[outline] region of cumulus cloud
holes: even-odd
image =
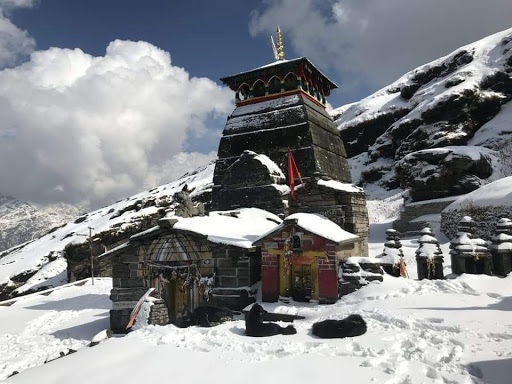
[[[5,14],[7,12],[12,9],[22,7],[30,7],[33,5],[33,1],[27,0],[0,0],[0,68],[11,66],[17,63],[19,59],[27,55],[33,51],[35,46],[35,40],[29,35],[27,31],[22,30],[12,23]]]
[[[186,153],[189,137],[220,136],[225,117],[233,108],[233,97],[231,92],[208,79],[191,77],[184,69],[172,65],[170,54],[148,43],[116,40],[109,45],[104,56],[94,57],[79,50],[53,48],[32,53],[29,61],[17,67],[0,71],[0,192],[22,199],[39,203],[62,201],[73,203],[89,203],[96,206],[172,180],[189,170],[214,158],[216,153]]]
[[[299,2],[292,0],[266,1],[262,8],[253,12],[250,24],[251,35],[272,33],[279,24],[284,35],[285,42],[291,43],[298,54],[308,56],[325,69],[336,70],[341,79],[343,88],[361,86],[362,82],[374,88],[388,84],[407,71],[427,62],[447,54],[458,47],[510,27],[510,16],[512,12],[512,2],[508,0],[427,0],[303,0]]]

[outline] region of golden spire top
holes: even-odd
[[[277,30],[277,56],[278,60],[284,60],[284,51],[281,31],[278,25]]]

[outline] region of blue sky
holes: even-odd
[[[265,9],[265,4],[260,1],[250,1],[220,0],[216,1],[198,0],[185,1],[161,0],[43,0],[34,8],[20,8],[12,12],[11,19],[17,26],[28,31],[36,40],[36,48],[42,50],[50,47],[79,48],[93,55],[103,55],[109,42],[115,39],[143,40],[170,52],[173,64],[185,68],[192,76],[207,77],[218,82],[220,77],[256,67],[273,61],[269,33],[251,34],[248,28],[252,12]],[[347,101],[358,100],[373,89],[366,87],[344,95],[342,89],[333,93],[330,100],[332,105],[337,106]],[[341,76],[332,68],[325,65],[317,58],[316,64],[340,85],[343,83]],[[303,53],[297,53],[285,34],[284,39],[287,58],[299,57]]]
[[[268,38],[278,24],[282,30],[287,58],[306,56],[340,86],[328,100],[333,107],[359,100],[395,80],[408,71],[488,35],[511,27],[512,2],[508,0],[236,0],[0,0],[0,195],[11,195],[23,200],[41,204],[67,202],[93,208],[173,180],[190,170],[215,158],[218,144],[226,118],[234,109],[234,94],[220,83],[219,78],[266,64],[274,60]]]

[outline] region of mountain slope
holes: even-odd
[[[29,204],[10,197],[0,196],[0,252],[43,235],[50,228],[60,225],[77,217],[80,213],[79,208],[66,204],[56,204],[41,208],[35,207]]]
[[[410,188],[414,199],[420,200],[469,192],[486,183],[491,176],[495,179],[509,173],[508,157],[500,154],[507,152],[512,132],[512,29],[508,29],[458,49],[450,54],[409,72],[393,83],[359,102],[343,106],[331,112],[340,130],[353,166],[361,170],[361,176],[353,175],[357,182],[378,184],[387,189],[399,187],[403,189]],[[474,157],[459,152],[456,147],[472,145]],[[450,151],[425,153],[421,150],[451,147]],[[491,168],[489,172],[474,173],[483,167]],[[435,194],[423,193],[435,189]]]
[[[94,254],[103,253],[106,248],[110,249],[134,234],[155,225],[157,220],[174,209],[173,194],[179,191],[187,184],[189,190],[193,188],[192,199],[206,201],[211,188],[213,175],[214,163],[211,163],[183,176],[178,180],[138,194],[93,212],[81,216],[76,219],[50,231],[42,237],[0,253],[0,301],[8,297],[63,284],[68,280],[66,270],[67,264],[63,254],[64,249],[71,250],[76,248],[85,249],[87,255],[89,251],[88,243],[89,227],[92,228]]]

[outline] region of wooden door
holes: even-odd
[[[297,265],[291,265],[291,271],[290,276],[291,280],[290,284],[291,288],[291,294],[292,298],[296,301],[309,301],[312,297],[312,272],[310,264],[301,264]]]

